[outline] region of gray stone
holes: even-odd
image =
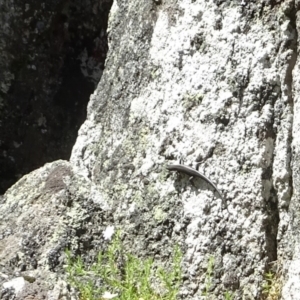
[[[38,274],[40,293],[52,292],[55,298],[58,282],[66,280],[64,248],[70,248],[72,255],[79,253],[85,262],[91,264],[99,251],[108,246],[111,228],[123,230],[124,249],[141,257],[153,257],[158,265],[167,265],[175,244],[179,244],[184,253],[182,299],[204,299],[203,293],[207,287],[208,261],[214,260],[208,299],[223,299],[226,292],[233,293],[235,299],[261,299],[265,274],[271,270],[282,280],[284,300],[297,299],[299,291],[299,273],[296,268],[299,260],[299,163],[299,91],[297,48],[298,15],[294,1],[162,1],[159,6],[153,1],[120,1],[113,2],[109,23],[109,50],[103,75],[89,102],[87,119],[80,129],[70,160],[53,162],[25,176],[8,190],[1,201],[0,214],[3,218],[0,222],[0,272],[12,278],[17,273],[33,270]],[[225,204],[211,187],[200,179],[191,180],[187,175],[168,174],[166,164],[178,162],[182,157],[187,166],[200,162],[199,170],[218,186],[225,199]],[[73,297],[67,292],[63,292],[66,297]]]
[[[25,282],[24,278],[22,277],[17,277],[7,282],[3,283],[3,287],[4,289],[8,289],[13,288],[15,293],[18,295],[19,292],[24,288]]]

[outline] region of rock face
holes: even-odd
[[[298,45],[298,1],[133,1],[114,1],[109,18],[109,50],[105,69],[99,85],[90,98],[87,118],[80,130],[69,162],[57,161],[27,175],[8,190],[1,201],[0,214],[4,219],[0,221],[1,272],[5,280],[32,275],[38,283],[39,293],[49,297],[63,285],[59,280],[64,279],[64,248],[70,248],[73,254],[80,254],[86,262],[91,262],[105,243],[103,232],[107,226],[114,226],[125,231],[124,246],[142,257],[152,256],[162,265],[168,258],[176,242],[180,245],[184,253],[183,268],[184,280],[180,295],[184,299],[202,299],[209,257],[214,257],[215,262],[208,299],[223,299],[226,292],[234,293],[234,299],[262,299],[264,275],[272,269],[283,290],[282,299],[299,299],[299,224],[299,130],[299,90],[297,49]],[[199,162],[199,171],[215,183],[224,196],[225,201],[205,182],[197,178],[190,181],[187,175],[177,176],[166,171],[166,164],[178,162],[182,157],[187,166]],[[18,292],[28,295],[32,284],[26,283],[28,287]],[[60,299],[68,294],[62,286]]]
[[[113,0],[92,1],[70,0],[58,0],[42,2],[30,0],[25,2],[21,0],[5,0],[0,2],[0,49],[1,53],[0,66],[0,75],[1,81],[0,92],[0,194],[4,193],[21,176],[41,166],[46,162],[60,158],[69,159],[71,150],[76,138],[77,132],[86,117],[86,107],[89,97],[99,80],[103,71],[107,48],[106,30],[108,13]]]
[[[23,299],[27,296],[32,295],[39,297],[53,297],[57,283],[57,275],[61,274],[65,258],[63,254],[65,249],[69,248],[79,254],[89,252],[94,247],[99,248],[99,243],[103,243],[103,238],[99,232],[105,228],[107,221],[101,223],[101,219],[109,207],[101,198],[101,196],[90,182],[81,176],[77,176],[69,162],[64,161],[56,161],[24,177],[5,194],[5,201],[1,206],[1,249],[0,259],[2,267],[1,272],[7,275],[21,273],[26,279],[26,289],[16,292],[16,299]],[[27,282],[32,280],[34,285]],[[91,226],[95,226],[96,233]],[[4,291],[0,299],[4,298]],[[88,221],[93,218],[92,224]],[[12,214],[16,217],[11,218]]]

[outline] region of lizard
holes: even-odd
[[[204,175],[199,172],[195,169],[181,164],[171,164],[166,166],[167,170],[172,171],[176,171],[181,172],[194,177],[199,177],[204,180],[212,186],[218,193],[223,201],[224,201],[224,199],[221,193],[214,183],[210,180]]]

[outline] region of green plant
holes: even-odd
[[[263,289],[262,294],[263,292],[263,299],[270,300],[276,300],[280,299],[281,295],[282,283],[280,277],[275,273],[271,271],[269,271],[269,272],[265,274],[265,281],[262,287]]]
[[[230,300],[234,299],[234,293],[230,292],[231,291],[226,291],[224,294],[224,300]]]
[[[212,281],[212,275],[214,267],[214,257],[212,256],[210,256],[208,262],[208,264],[205,279],[205,289],[203,293],[203,296],[208,296],[209,291],[211,287]]]
[[[93,300],[104,299],[103,294],[108,292],[116,296],[112,299],[121,300],[175,300],[178,293],[181,282],[181,267],[182,253],[177,245],[174,249],[171,270],[168,270],[162,267],[154,268],[154,263],[152,258],[142,260],[135,256],[129,253],[124,253],[120,238],[120,232],[117,233],[105,252],[99,252],[96,262],[89,268],[85,267],[81,258],[72,259],[70,251],[66,250],[67,261],[66,270],[68,277],[70,283],[79,290],[81,300]],[[158,288],[153,286],[154,281],[163,288],[163,292],[157,292]]]
[[[161,280],[164,284],[166,289],[167,289],[169,297],[168,299],[176,299],[177,293],[178,293],[181,282],[182,273],[181,268],[182,253],[179,247],[177,246],[176,245],[173,254],[173,258],[172,269],[171,271],[167,271],[167,270],[161,267],[158,268],[158,275]]]
[[[265,277],[265,283],[264,281],[262,288],[263,286],[263,292],[264,294],[268,294],[272,287],[272,285],[274,278],[274,273],[270,272],[266,273],[264,277]]]

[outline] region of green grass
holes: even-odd
[[[208,296],[212,283],[212,275],[214,267],[214,257],[212,256],[210,256],[208,262],[207,270],[205,278],[205,290],[203,292],[203,296]]]
[[[265,279],[263,286],[263,299],[270,300],[277,300],[281,298],[282,281],[281,280],[279,275],[271,271],[270,271],[264,275]]]
[[[178,246],[175,246],[172,257],[171,269],[169,270],[163,267],[154,267],[153,259],[149,258],[143,260],[129,253],[124,253],[120,238],[120,232],[117,232],[114,238],[108,248],[105,252],[99,252],[96,262],[90,267],[86,267],[80,257],[72,259],[70,251],[66,250],[67,261],[66,270],[69,282],[79,291],[81,300],[97,300],[103,299],[103,294],[108,292],[117,296],[112,299],[119,300],[175,300],[177,296],[181,282],[181,266],[182,254]]]
[[[230,292],[231,291],[226,291],[224,294],[224,300],[233,300],[234,298],[234,293]]]

